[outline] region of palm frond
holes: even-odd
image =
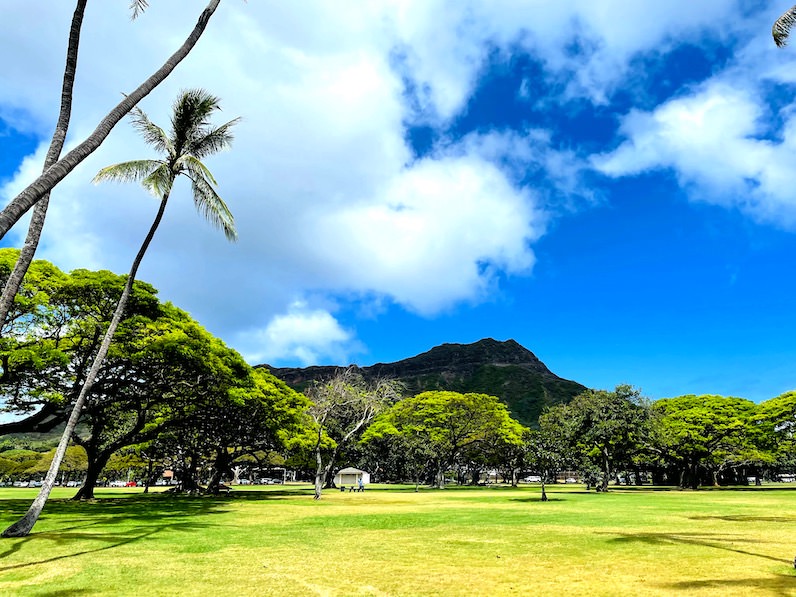
[[[151,172],[142,182],[142,185],[156,197],[162,199],[170,194],[176,175],[168,166],[166,163],[162,163],[160,167]]]
[[[183,173],[191,180],[195,207],[212,225],[222,230],[228,239],[234,241],[237,237],[234,219],[229,209],[214,189],[216,182],[211,173],[199,159],[226,148],[232,141],[231,129],[240,119],[235,119],[217,127],[212,126],[211,117],[215,111],[220,109],[218,98],[202,89],[191,89],[181,93],[175,102],[171,120],[172,130],[170,134],[150,121],[142,110],[135,108],[131,115],[134,126],[147,142],[164,155],[164,159],[133,161],[106,167],[97,174],[95,180],[139,181],[150,192],[162,200],[168,199],[176,178]]]
[[[165,163],[159,160],[147,159],[149,160],[137,160],[119,163],[102,168],[93,178],[92,182],[97,183],[104,181],[127,182],[133,182],[140,181],[148,177],[152,172]]]
[[[214,189],[215,181],[205,166],[198,160],[192,157],[185,160],[185,168],[187,177],[191,180],[194,202],[197,210],[215,227],[222,230],[228,240],[233,241],[237,240],[237,233],[233,216],[227,205]]]
[[[216,153],[229,147],[234,137],[231,130],[241,119],[236,118],[214,129],[210,130],[190,141],[189,145],[184,149],[189,153],[200,159]]]
[[[178,146],[181,139],[187,141],[193,139],[198,131],[209,125],[211,116],[219,107],[219,99],[201,88],[184,90],[176,100],[173,108],[172,123],[172,136]]]
[[[130,9],[132,13],[132,20],[136,19],[148,6],[148,0],[133,0],[130,5]]]
[[[183,155],[178,162],[176,167],[183,171],[187,172],[192,176],[200,177],[208,181],[208,183],[214,186],[217,186],[217,182],[210,171],[196,156],[190,155]]]
[[[772,34],[775,44],[780,48],[786,46],[790,34],[790,30],[796,22],[796,4],[779,17],[775,22],[772,28]]]
[[[152,145],[157,151],[171,155],[173,152],[172,142],[167,133],[160,127],[152,122],[144,112],[139,107],[134,107],[129,114],[134,127],[141,135],[147,144]]]

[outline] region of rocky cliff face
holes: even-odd
[[[497,341],[490,338],[470,344],[444,344],[419,355],[393,363],[380,363],[359,369],[365,379],[388,378],[397,379],[405,385],[407,396],[430,390],[446,390],[485,393],[499,397],[506,403],[515,418],[528,425],[534,424],[546,406],[568,401],[587,388],[579,383],[563,379],[555,375],[530,351],[513,340]],[[334,366],[321,366],[302,368],[276,368],[261,364],[292,387],[302,390],[313,381],[331,377],[342,368]]]

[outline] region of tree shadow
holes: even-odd
[[[600,533],[614,535],[613,542],[618,543],[641,543],[654,546],[667,546],[692,545],[736,553],[768,560],[778,564],[793,565],[791,560],[775,557],[770,555],[736,547],[738,543],[760,545],[760,540],[743,537],[739,534],[715,534],[679,533],[640,533],[624,534],[612,532],[613,533]]]
[[[102,533],[63,533],[59,532],[41,533],[13,540],[15,544],[6,552],[0,555],[1,558],[21,550],[24,545],[32,541],[38,541],[44,539],[54,539],[57,544],[61,544],[74,540],[86,540],[102,542],[107,544],[99,547],[63,554],[47,558],[16,564],[6,565],[0,565],[0,572],[7,571],[56,562],[57,561],[105,551],[135,542],[157,534],[165,530],[171,532],[181,530],[194,530],[210,526],[193,523],[165,523],[161,525],[151,526],[144,529],[138,529],[123,533],[112,534]]]
[[[741,515],[696,515],[687,517],[691,520],[719,520],[731,522],[744,522],[757,523],[762,522],[785,523],[796,523],[796,516],[763,516]]]
[[[172,532],[192,532],[213,526],[208,517],[230,511],[224,506],[231,500],[207,496],[195,497],[151,494],[118,498],[99,499],[89,502],[76,502],[69,500],[49,500],[36,528],[45,530],[36,530],[26,537],[0,539],[0,563],[6,558],[21,551],[26,545],[46,541],[57,547],[85,541],[98,542],[99,546],[17,564],[0,565],[0,572],[23,568],[104,551],[137,542],[165,531]],[[0,520],[5,519],[10,522],[22,516],[30,505],[29,500],[1,500],[0,505]],[[134,528],[119,532],[107,532],[108,527],[133,524]],[[58,523],[56,527],[48,526],[50,522]]]
[[[715,579],[695,581],[687,581],[664,584],[663,587],[672,592],[682,592],[687,594],[695,590],[712,589],[720,589],[726,593],[731,594],[759,595],[766,594],[780,596],[788,596],[793,595],[796,584],[796,576],[776,574],[771,577],[729,580],[731,579]]]
[[[512,502],[529,503],[546,503],[542,500],[537,495],[532,497],[522,498],[511,498],[508,500]],[[548,496],[547,502],[563,502],[568,500],[559,497],[552,497]]]

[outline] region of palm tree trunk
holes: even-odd
[[[3,537],[19,537],[28,535],[38,519],[51,491],[70,439],[77,425],[86,397],[91,390],[106,356],[114,334],[121,320],[140,264],[162,219],[169,196],[165,195],[161,201],[157,214],[144,241],[137,254],[131,268],[123,291],[118,303],[112,319],[75,403],[47,474],[38,495],[25,515],[1,533]]]
[[[43,171],[45,171],[57,161],[63,147],[70,120],[74,80],[76,71],[81,28],[87,0],[78,0],[71,23],[62,88],[60,112],[44,164]],[[47,212],[50,192],[46,192],[36,204],[29,226],[26,238],[19,257],[0,297],[0,330],[5,323],[9,311],[38,246]]]
[[[181,47],[154,73],[136,89],[127,96],[105,116],[88,138],[51,166],[8,204],[0,213],[0,239],[2,239],[15,223],[37,202],[87,157],[101,145],[114,127],[136,104],[153,90],[167,77],[195,46],[221,0],[211,0],[200,16],[193,30]]]

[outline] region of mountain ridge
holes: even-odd
[[[558,377],[532,352],[512,339],[501,341],[485,338],[470,344],[444,343],[418,355],[390,363],[379,363],[363,367],[355,366],[367,381],[382,378],[395,379],[405,384],[407,396],[430,390],[445,390],[484,393],[496,396],[506,404],[513,416],[526,425],[534,425],[545,407],[568,401],[587,388],[580,383]],[[301,368],[281,368],[263,364],[256,367],[263,367],[292,387],[301,391],[313,382],[329,378],[346,367],[338,366],[313,366]]]

